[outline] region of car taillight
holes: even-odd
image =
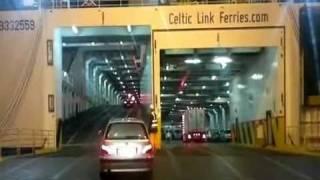
[[[203,139],[206,139],[206,135],[204,133],[202,136]]]
[[[151,144],[148,144],[144,146],[142,150],[142,153],[147,155],[148,158],[152,158],[154,154],[153,148]]]
[[[190,139],[192,138],[190,134],[188,134],[187,138]]]
[[[152,151],[153,149],[151,144],[148,144],[144,146],[142,152],[145,154],[152,153]]]
[[[108,148],[106,145],[102,144],[100,148],[100,156],[105,156],[109,155]]]

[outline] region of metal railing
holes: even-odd
[[[301,140],[301,134],[299,135],[300,131],[300,130],[299,126],[287,126],[285,130],[286,132],[286,136],[285,141],[286,139],[286,144],[290,145],[295,146],[299,144],[299,137],[300,137]]]
[[[52,130],[42,130],[22,129],[4,129],[0,130],[0,158],[5,154],[7,153],[3,152],[7,149],[13,149],[16,151],[13,155],[20,155],[22,154],[21,150],[23,149],[27,149],[31,150],[31,153],[35,153],[35,150],[40,149],[52,147],[55,147],[56,143],[55,145],[56,132]]]
[[[39,0],[35,1],[33,5],[23,6],[21,1],[19,5],[13,5],[9,3],[5,4],[0,7],[0,11],[3,10],[35,10],[43,8],[48,9],[73,8],[89,8],[112,7],[125,7],[146,6],[150,6],[173,5],[183,5],[190,4],[188,5],[197,4],[231,4],[254,3],[304,3],[298,0],[291,1],[287,0]]]
[[[300,127],[301,137],[301,141],[303,145],[307,148],[311,149],[315,149],[319,150],[320,148],[320,122],[319,120],[317,121],[307,121],[301,122]]]
[[[262,3],[283,2],[280,0],[42,0],[41,3],[37,4],[37,6],[46,8],[50,9],[71,8],[89,8],[112,7],[124,7],[145,6],[149,6],[170,5],[185,5],[190,4],[188,5],[197,4],[225,4],[248,3]]]

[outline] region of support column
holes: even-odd
[[[213,110],[213,111],[215,115],[215,122],[216,126],[214,126],[218,129],[220,129],[219,118],[218,112],[214,109]]]
[[[103,91],[103,95],[104,105],[106,103],[107,99],[107,82],[108,82],[106,78],[104,81]]]
[[[209,117],[209,121],[210,125],[209,123],[209,129],[214,129],[215,128],[214,119],[214,115],[213,117],[212,112],[210,112],[208,113]]]
[[[112,88],[111,93],[111,101],[112,103],[110,104],[114,105],[115,103],[115,99],[114,95],[115,97],[114,88]]]
[[[222,121],[222,127],[225,131],[226,127],[226,120],[225,113],[225,109],[220,105],[219,107],[221,111],[222,115],[222,119],[221,117]]]
[[[102,94],[103,86],[103,82],[102,84],[103,80],[102,82],[103,76],[103,74],[100,74],[99,76],[99,80],[98,84],[99,82],[98,95],[98,103],[101,104],[103,103],[103,92]]]
[[[99,93],[99,75],[98,77],[99,68],[97,67],[95,67],[93,71],[93,97],[95,104],[99,104],[99,97],[98,99]]]
[[[107,93],[107,99],[109,104],[111,104],[111,84],[108,84]]]

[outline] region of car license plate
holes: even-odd
[[[127,148],[123,148],[119,149],[119,150],[118,153],[119,151],[119,156],[126,157],[132,157],[136,155],[136,150],[133,148],[125,147]]]

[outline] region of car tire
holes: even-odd
[[[108,173],[104,172],[100,172],[99,175],[100,179],[103,180],[107,179],[108,177]]]
[[[152,170],[144,173],[144,178],[142,179],[147,180],[152,180],[153,178],[153,171]]]

